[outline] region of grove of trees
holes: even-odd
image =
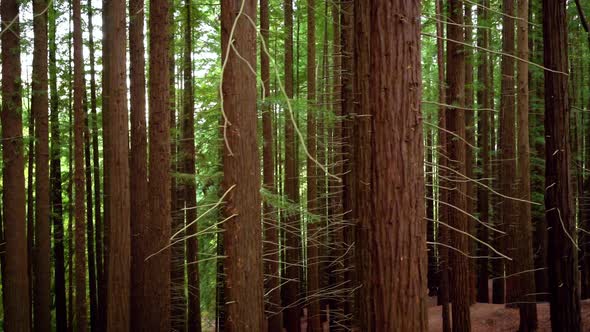
[[[473,308],[507,308],[520,318],[512,326],[520,332],[543,330],[546,320],[552,331],[584,331],[584,304],[590,297],[590,57],[590,26],[585,16],[590,4],[579,1],[553,0],[126,0],[0,0],[1,89],[0,320],[3,331],[281,331],[434,331],[433,317],[440,319],[442,332],[477,331]],[[537,308],[548,303],[549,317]]]

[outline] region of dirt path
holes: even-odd
[[[519,318],[518,309],[510,309],[500,304],[489,304],[477,303],[471,307],[472,331],[483,332],[513,332],[518,330]],[[539,303],[537,306],[539,322],[539,332],[551,332],[550,324],[549,303]],[[442,331],[442,318],[440,306],[433,306],[429,308],[429,331],[434,332]],[[585,331],[590,331],[590,300],[582,301],[582,317]]]

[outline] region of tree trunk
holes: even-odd
[[[103,61],[102,84],[102,114],[103,136],[103,177],[104,193],[103,202],[104,214],[102,232],[102,241],[97,244],[102,244],[102,248],[101,252],[103,257],[102,270],[102,278],[99,287],[99,302],[103,304],[99,309],[99,320],[101,329],[106,331],[108,323],[108,291],[109,269],[110,259],[109,255],[110,217],[110,200],[109,195],[111,194],[110,183],[111,183],[110,176],[111,168],[110,164],[112,148],[109,119],[110,115],[109,107],[111,90],[110,85],[110,77],[111,67],[110,60],[112,53],[110,50],[112,37],[111,24],[111,0],[102,0],[102,55]]]
[[[1,116],[2,132],[3,172],[3,185],[4,233],[6,241],[6,268],[3,292],[5,293],[4,312],[4,326],[6,331],[30,331],[30,304],[29,280],[27,268],[28,264],[27,242],[26,238],[24,158],[22,131],[20,74],[21,70],[20,55],[19,3],[15,0],[3,0],[0,5],[0,14],[3,22],[12,22],[10,33],[3,33],[1,37],[2,77],[2,112]]]
[[[50,71],[51,117],[50,121],[51,127],[51,160],[50,164],[51,188],[51,215],[53,227],[54,257],[54,280],[56,328],[57,331],[66,331],[67,327],[67,320],[66,297],[64,243],[63,209],[62,192],[61,163],[61,148],[59,114],[59,98],[57,86],[56,41],[56,20],[57,14],[55,11],[54,2],[49,7],[49,32],[50,46],[49,51]]]
[[[301,261],[301,236],[300,223],[298,210],[285,211],[286,216],[284,222],[287,229],[286,235],[285,274],[286,281],[283,286],[283,307],[287,307],[284,311],[284,327],[290,332],[300,332],[300,325],[301,309],[298,303],[300,290],[302,271],[300,267]],[[285,113],[285,194],[290,204],[299,204],[299,192],[297,158],[296,154],[297,148],[294,124],[297,115],[289,112],[294,112],[294,108]],[[293,5],[292,0],[284,0],[284,14],[286,34],[285,45],[285,90],[288,98],[292,100],[294,91],[293,84]]]
[[[481,86],[477,91],[478,117],[478,141],[480,150],[479,161],[479,166],[482,171],[481,178],[484,185],[489,186],[490,170],[490,119],[492,112],[490,102],[490,96],[492,89],[489,73],[490,68],[489,61],[489,56],[487,52],[481,52],[479,55],[479,61],[477,79]],[[477,255],[483,257],[478,259],[477,294],[477,302],[489,303],[489,296],[488,281],[489,277],[487,257],[489,253],[487,246],[479,245]],[[478,22],[478,47],[489,49],[489,34],[488,24],[489,16],[487,8],[489,0],[481,0],[481,7],[477,8]],[[477,195],[477,208],[480,220],[484,223],[489,223],[489,190],[482,186],[478,186]],[[477,237],[484,242],[488,243],[489,237],[487,228],[479,224]]]
[[[31,299],[29,305],[31,314],[30,321],[31,329],[33,329],[33,319],[34,313],[33,302],[35,302],[33,285],[34,281],[33,270],[33,266],[35,257],[34,253],[35,221],[34,183],[35,168],[34,164],[35,158],[35,139],[29,139],[28,147],[27,174],[27,199],[26,197],[27,207],[26,209],[27,213],[27,252],[29,259],[29,263],[27,268],[29,280],[29,292]],[[35,117],[31,109],[28,113],[29,120],[28,125],[28,137],[34,138],[35,132]],[[31,95],[31,90],[28,89],[27,94]]]
[[[448,202],[453,208],[449,209],[448,224],[456,229],[465,232],[469,232],[467,215],[463,214],[467,207],[466,194],[466,183],[455,174],[466,175],[466,146],[464,140],[466,135],[465,126],[465,110],[461,108],[449,107],[446,113],[446,129],[455,137],[449,137],[447,141],[448,168],[453,171],[449,175],[453,189],[448,192]],[[449,229],[450,245],[456,249],[449,252],[450,284],[450,301],[452,305],[452,328],[454,332],[471,331],[470,313],[469,308],[471,301],[469,266],[468,258],[457,251],[465,253],[469,252],[469,242],[466,236],[456,231]],[[464,30],[462,26],[464,22],[462,3],[456,0],[450,0],[449,5],[449,18],[451,23],[447,24],[448,33],[447,52],[447,83],[446,104],[460,107],[464,106],[465,72],[465,61],[464,46],[460,44],[464,41]]]
[[[130,314],[131,330],[138,330],[141,326],[143,300],[144,296],[142,283],[149,276],[145,259],[151,254],[145,244],[144,236],[149,220],[149,216],[147,158],[146,103],[145,53],[144,40],[144,0],[131,0],[129,4],[129,10],[131,14],[129,21],[130,91],[130,117],[131,129],[130,170],[130,177],[131,241],[131,285]]]
[[[34,320],[34,329],[39,330],[49,330],[51,326],[51,277],[50,255],[51,249],[50,200],[49,155],[48,70],[48,51],[47,4],[45,0],[37,0],[33,2],[35,16],[34,21],[34,50],[31,106],[36,125],[35,138],[37,142],[35,153],[36,175],[36,212],[34,268],[35,272],[34,293]]]
[[[437,301],[442,307],[443,332],[451,332],[450,311],[450,307],[449,303],[450,299],[449,266],[449,229],[445,227],[439,227],[438,242],[443,245],[438,246],[439,256],[439,292]],[[438,111],[438,122],[440,128],[446,128],[446,108],[443,106],[446,101],[445,78],[445,57],[443,37],[444,35],[443,4],[442,0],[436,0],[435,5],[436,14],[438,19],[436,24],[437,36],[437,43],[438,87],[438,100],[441,105]],[[447,148],[448,135],[445,131],[439,130],[439,147],[437,153],[438,158],[439,174],[438,220],[448,221],[449,211],[449,207],[444,204],[448,202],[449,192],[445,187],[449,187],[448,174],[448,146]]]
[[[475,135],[474,86],[474,59],[473,48],[467,45],[464,49],[466,55],[465,60],[465,120],[466,134],[465,138],[468,143],[475,147]],[[469,45],[473,45],[473,31],[472,4],[466,3],[464,8],[465,22],[465,43]],[[466,183],[466,212],[474,215],[476,200],[475,186],[471,180]],[[469,259],[469,276],[470,298],[471,303],[476,303],[476,259]],[[475,169],[475,150],[470,146],[466,145],[466,171],[465,176],[470,179],[474,179]],[[471,235],[477,236],[476,223],[474,220],[468,220],[468,230]],[[469,253],[474,253],[476,248],[476,243],[473,239],[469,239],[468,242]]]
[[[345,224],[354,219],[353,207],[355,198],[354,193],[354,188],[355,184],[353,159],[354,155],[353,138],[354,126],[353,119],[355,94],[354,93],[354,28],[353,24],[354,12],[354,7],[353,0],[341,1],[340,12],[341,20],[340,24],[341,28],[341,47],[342,61],[340,70],[341,72],[341,100],[342,130],[341,134],[342,144],[341,156],[342,164],[342,215],[341,219],[344,223],[343,238],[343,243],[347,248],[353,247],[354,239],[354,226]],[[354,268],[347,269],[344,273],[344,281],[349,285],[354,285],[355,279],[353,250],[347,254],[343,262],[345,266]],[[343,313],[344,317],[350,317],[344,323],[345,326],[351,326],[353,321],[353,294],[349,294],[346,299],[343,306]]]
[[[194,94],[192,68],[192,18],[191,0],[185,0],[185,30],[184,69],[184,92],[182,124],[181,156],[184,157],[183,164],[183,172],[186,178],[183,190],[184,192],[184,206],[186,217],[187,233],[187,264],[188,288],[189,292],[188,301],[188,328],[189,332],[201,332],[199,271],[198,264],[199,259],[198,250],[199,246],[198,244],[197,203],[196,193],[197,189],[195,178],[196,174],[195,157],[194,110]]]
[[[317,155],[316,128],[316,77],[315,73],[316,69],[315,21],[315,0],[307,0],[307,118],[307,151],[309,155],[307,159],[307,210],[309,215],[307,239],[308,243],[307,247],[308,251],[307,260],[307,282],[308,286],[307,293],[307,300],[309,323],[309,327],[311,331],[321,331],[321,318],[319,296],[320,286],[319,277],[319,248],[322,242],[319,231],[320,227],[320,223],[316,214],[322,214],[318,210],[318,172],[316,162]]]
[[[170,105],[169,50],[170,2],[166,0],[150,1],[149,40],[150,57],[149,62],[149,143],[149,181],[148,185],[150,216],[150,222],[143,231],[141,240],[145,246],[146,252],[158,254],[149,258],[146,262],[147,277],[143,284],[143,291],[144,297],[140,330],[155,329],[163,331],[171,330],[170,310],[171,292],[171,276],[170,272],[171,260],[171,249],[164,249],[169,242],[171,234],[171,186],[170,169],[171,159],[170,136]]]
[[[182,114],[179,110],[179,120],[177,121],[177,112],[175,62],[175,39],[177,31],[174,16],[175,9],[173,0],[169,0],[171,8],[169,12],[170,21],[169,34],[169,43],[170,47],[168,53],[169,79],[170,93],[169,91],[170,139],[170,151],[171,156],[170,171],[173,175],[183,172],[183,159],[180,144],[182,122],[181,120]],[[171,247],[171,264],[170,268],[171,286],[171,322],[173,330],[185,330],[186,322],[187,299],[185,293],[186,282],[185,277],[185,261],[186,241],[175,241]],[[183,205],[185,200],[185,195],[183,182],[174,175],[171,179],[171,204],[172,226],[171,230],[173,234],[180,232],[177,236],[180,239],[188,235],[185,229]],[[178,82],[182,81],[183,70],[182,69],[183,64],[179,63]],[[182,97],[182,90],[178,92],[179,105],[183,104]],[[182,106],[177,108],[182,110]]]
[[[575,242],[575,225],[570,174],[569,112],[568,95],[568,71],[566,2],[562,0],[557,1],[543,0],[544,66],[557,72],[545,71],[545,117],[546,145],[546,190],[545,201],[549,243],[547,262],[549,270],[550,311],[552,331],[582,331],[582,324],[580,314],[580,299],[578,289],[577,262],[577,248]]]
[[[88,278],[90,310],[90,326],[92,331],[97,331],[97,289],[96,260],[94,243],[93,204],[92,177],[91,139],[89,121],[89,114],[87,93],[84,90],[84,102],[83,111],[85,116],[84,123],[84,151],[85,173],[85,188],[87,208],[86,209],[86,236],[86,249],[88,253]],[[85,81],[83,85],[85,88]]]
[[[531,201],[530,184],[530,168],[529,121],[528,117],[529,109],[529,67],[527,62],[519,61],[517,67],[518,88],[517,93],[518,129],[518,179],[520,196],[524,201],[518,202],[519,219],[516,223],[515,239],[514,243],[517,248],[514,258],[515,272],[521,272],[515,279],[516,287],[514,297],[519,304],[520,314],[520,323],[519,332],[537,331],[537,307],[531,294],[535,293],[534,266],[532,244],[532,233],[531,204],[527,201]],[[520,59],[529,59],[528,36],[528,0],[518,0],[518,13],[517,29],[518,33],[517,38],[517,54]]]
[[[88,327],[87,315],[86,274],[86,238],[85,233],[86,229],[85,210],[85,190],[84,186],[85,182],[84,151],[84,123],[85,117],[83,107],[84,89],[83,77],[82,38],[81,13],[80,0],[73,0],[73,27],[74,31],[73,36],[74,60],[74,98],[73,102],[74,108],[74,171],[75,237],[75,290],[76,294],[75,315],[75,319],[76,331],[86,331]]]
[[[372,74],[360,85],[361,107],[370,117],[364,120],[371,130],[365,134],[373,146],[370,156],[369,182],[360,184],[370,195],[361,196],[363,208],[359,214],[373,209],[375,217],[371,220],[361,215],[360,222],[362,236],[358,242],[361,247],[359,260],[368,261],[367,270],[361,273],[360,305],[361,317],[360,326],[363,331],[427,331],[426,304],[426,247],[423,163],[423,134],[420,113],[421,87],[420,52],[420,7],[417,1],[389,0],[369,3],[357,13],[365,23],[357,33],[357,40],[361,40],[368,32],[370,46],[356,63],[362,66],[357,68],[359,77],[367,72]]]
[[[280,331],[282,328],[282,315],[280,305],[280,278],[279,269],[280,255],[279,248],[280,240],[278,234],[279,229],[277,213],[268,202],[264,202],[263,212],[264,214],[264,254],[265,294],[267,294],[266,304],[268,331]],[[263,104],[262,112],[263,140],[263,184],[265,189],[274,194],[276,193],[275,186],[274,170],[275,166],[273,147],[274,143],[274,127],[272,121],[272,110],[270,102],[267,99]],[[270,51],[269,38],[270,21],[269,20],[269,4],[268,0],[260,0],[260,27],[263,44],[261,47],[261,74],[264,90],[264,99],[271,97],[270,74],[270,58],[268,52]]]
[[[226,259],[224,259],[226,308],[225,327],[226,331],[262,331],[265,324],[264,315],[262,254],[262,232],[260,220],[260,169],[257,144],[257,136],[256,75],[250,71],[249,66],[256,69],[256,28],[244,17],[240,17],[242,12],[255,20],[257,6],[255,0],[240,1],[236,0],[223,0],[221,4],[222,40],[222,60],[225,65],[222,78],[222,109],[225,115],[224,130],[225,143],[222,157],[224,178],[222,184],[222,189],[227,196],[223,210],[223,215],[225,222],[224,245]],[[235,20],[236,28],[231,30]],[[234,40],[243,42],[234,43]]]
[[[516,253],[516,229],[519,216],[516,202],[511,198],[516,196],[515,186],[516,180],[515,112],[515,66],[514,59],[510,56],[515,54],[515,39],[514,0],[503,0],[503,12],[507,15],[503,15],[502,44],[502,50],[501,71],[502,75],[501,86],[500,113],[500,139],[499,168],[500,192],[505,196],[501,198],[500,204],[501,224],[499,228],[507,233],[495,235],[502,238],[500,249],[510,257],[514,257]],[[514,278],[506,277],[518,272],[516,265],[512,262],[504,262],[504,268],[497,272],[498,283],[504,283],[504,294],[498,294],[504,299],[496,298],[502,302],[506,301],[510,303],[514,302],[517,285]]]
[[[131,264],[130,253],[131,234],[130,229],[129,152],[126,73],[125,32],[125,2],[120,0],[109,0],[108,16],[107,59],[108,81],[107,128],[105,135],[109,135],[108,159],[104,166],[108,171],[108,184],[105,188],[108,202],[108,217],[105,222],[105,237],[108,244],[105,249],[108,267],[105,272],[107,279],[107,331],[125,331],[129,329],[130,323],[130,268]],[[165,286],[160,285],[157,289],[150,289],[151,293]]]
[[[101,198],[101,182],[99,157],[97,102],[97,93],[95,63],[95,46],[93,34],[93,23],[92,25],[93,12],[92,1],[88,0],[87,7],[88,22],[90,73],[90,98],[91,116],[88,120],[91,138],[92,152],[92,174],[94,178],[94,240],[95,263],[97,285],[96,286],[96,296],[97,302],[94,314],[91,314],[92,327],[93,331],[98,331],[103,329],[104,322],[101,318],[101,308],[106,305],[103,301],[101,289],[104,282],[105,284],[103,266],[103,249],[102,241],[103,233],[102,229]]]

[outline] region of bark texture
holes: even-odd
[[[223,111],[228,120],[224,124],[226,144],[222,156],[224,176],[221,189],[227,194],[223,211],[225,231],[223,236],[225,255],[224,265],[225,279],[225,331],[262,331],[265,325],[263,295],[262,234],[261,222],[260,171],[257,143],[257,104],[256,78],[244,61],[248,63],[252,68],[256,68],[256,29],[244,16],[239,15],[240,9],[256,22],[257,10],[257,0],[223,0],[221,9],[222,37],[222,58],[225,64],[222,80]],[[231,32],[235,20],[237,24],[233,36]]]
[[[4,312],[4,330],[18,332],[30,330],[30,320],[31,314],[29,305],[30,301],[27,242],[26,236],[24,158],[22,131],[22,109],[20,75],[21,69],[20,54],[19,3],[15,0],[3,0],[0,5],[0,14],[2,22],[12,22],[10,33],[3,33],[1,37],[2,77],[2,110],[1,115],[2,135],[3,173],[3,200],[4,234],[6,241],[5,249],[6,253],[5,276],[3,280]]]
[[[577,249],[574,241],[575,225],[570,168],[570,152],[569,119],[570,111],[568,97],[568,69],[566,0],[543,0],[544,66],[557,72],[545,71],[545,121],[546,143],[546,186],[545,205],[548,228],[548,255],[547,260],[549,281],[551,325],[553,331],[582,331],[582,324],[580,316],[580,298],[578,290]]]
[[[467,209],[466,193],[467,187],[461,176],[466,174],[466,146],[464,140],[466,136],[465,121],[465,110],[461,108],[465,101],[465,60],[464,47],[459,43],[464,42],[464,30],[462,26],[464,22],[462,2],[455,0],[450,0],[449,5],[449,14],[447,52],[447,83],[446,104],[457,106],[448,108],[446,113],[446,130],[454,136],[448,138],[446,144],[447,150],[449,173],[453,189],[448,191],[448,202],[451,207],[448,212],[448,225],[463,232],[469,232],[467,215],[463,211]],[[467,236],[449,228],[450,245],[458,250],[449,250],[450,301],[452,305],[452,331],[457,332],[470,331],[471,327],[469,310],[471,299],[469,268],[469,259],[459,252],[469,252],[469,242]]]
[[[371,46],[357,63],[368,71],[356,72],[360,75],[371,73],[360,89],[361,105],[369,115],[367,137],[373,146],[370,156],[369,180],[365,186],[372,195],[363,195],[363,207],[374,212],[374,220],[361,217],[360,224],[362,237],[359,241],[361,259],[370,262],[364,266],[368,270],[361,273],[360,306],[360,328],[365,331],[427,331],[426,304],[426,286],[427,266],[425,225],[422,124],[420,114],[421,83],[420,56],[420,6],[416,1],[388,0],[365,4],[357,14],[363,16],[363,26],[367,31],[357,31],[357,38],[367,36]]]
[[[39,330],[49,330],[51,326],[51,267],[50,262],[51,244],[50,201],[49,154],[49,122],[48,87],[48,44],[47,3],[43,0],[33,1],[34,22],[34,48],[31,109],[35,120],[35,137],[37,142],[35,151],[36,205],[36,215],[34,261],[34,329]]]

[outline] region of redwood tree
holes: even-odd
[[[286,240],[285,265],[285,276],[287,280],[284,284],[282,289],[284,313],[284,327],[289,331],[300,332],[300,325],[301,309],[298,303],[302,280],[301,258],[301,233],[299,215],[295,208],[286,211],[284,223]],[[297,205],[299,201],[299,185],[298,176],[296,135],[292,119],[296,119],[296,114],[290,114],[294,109],[285,111],[285,126],[284,130],[285,138],[285,170],[284,191],[289,202]],[[288,99],[292,99],[294,91],[293,78],[293,0],[284,0],[284,20],[286,33],[285,38],[284,66],[285,74],[285,91]]]
[[[546,186],[545,205],[548,228],[548,255],[547,260],[549,281],[551,326],[553,331],[583,331],[580,313],[580,298],[578,289],[577,250],[574,238],[576,230],[575,225],[570,169],[570,144],[569,128],[570,110],[568,96],[568,40],[566,6],[566,0],[543,0],[543,15],[544,64],[549,70],[544,70],[545,82],[545,124],[546,146]]]
[[[222,0],[221,5],[222,43],[222,57],[224,65],[222,76],[222,110],[227,118],[223,125],[225,143],[222,157],[224,176],[221,189],[227,194],[223,211],[225,231],[223,238],[225,254],[224,266],[225,276],[225,330],[230,331],[262,331],[265,324],[263,296],[262,233],[260,218],[260,167],[257,144],[257,105],[256,76],[249,67],[256,68],[256,27],[244,16],[246,15],[255,20],[257,13],[257,0]],[[236,25],[233,31],[234,20]]]
[[[50,46],[49,50],[50,72],[51,117],[50,121],[51,127],[51,160],[50,164],[51,184],[51,194],[53,237],[54,246],[53,250],[54,260],[54,279],[56,330],[63,331],[67,329],[66,291],[65,271],[63,212],[62,188],[61,165],[61,141],[59,115],[59,98],[57,84],[56,43],[56,19],[55,4],[52,2],[49,12],[49,32]]]
[[[366,10],[355,13],[364,15],[370,44],[366,60],[369,76],[359,93],[367,97],[362,97],[361,108],[366,108],[371,117],[368,121],[372,129],[370,139],[373,143],[369,181],[368,186],[372,195],[363,196],[365,208],[374,209],[374,219],[363,218],[359,221],[364,234],[357,244],[363,248],[360,259],[369,259],[368,271],[361,273],[362,287],[360,291],[361,330],[390,331],[427,331],[426,304],[426,229],[424,224],[425,208],[423,202],[424,190],[422,124],[420,115],[421,91],[420,40],[420,2],[405,0],[385,0],[365,4]],[[357,34],[357,39],[364,36]]]
[[[130,16],[129,23],[130,85],[130,117],[131,129],[130,170],[130,186],[131,230],[131,268],[130,311],[131,330],[138,329],[141,325],[141,313],[143,305],[142,301],[144,297],[142,284],[145,278],[149,277],[145,258],[151,254],[145,244],[143,237],[149,217],[147,157],[146,104],[145,52],[144,41],[144,0],[130,0],[129,5]]]
[[[51,326],[51,281],[50,276],[51,272],[50,259],[51,246],[50,203],[49,151],[48,62],[48,47],[47,2],[43,0],[37,0],[33,2],[34,22],[34,49],[31,108],[35,121],[35,137],[37,142],[35,151],[36,205],[35,245],[34,266],[34,326],[36,330],[49,330]]]
[[[30,297],[29,287],[27,241],[26,236],[25,203],[24,157],[22,123],[21,79],[20,46],[19,1],[13,0],[5,0],[0,3],[0,14],[2,22],[11,22],[10,33],[1,33],[2,83],[2,110],[1,115],[2,135],[3,171],[3,208],[6,260],[3,283],[4,311],[4,330],[9,331],[30,331],[30,309],[29,305]]]
[[[149,223],[144,223],[141,238],[146,249],[151,254],[158,253],[146,260],[147,276],[143,283],[143,308],[141,315],[140,330],[152,329],[167,331],[171,329],[170,313],[171,285],[170,267],[171,257],[170,250],[166,248],[171,236],[171,182],[170,171],[171,151],[169,139],[170,131],[170,96],[168,56],[169,49],[170,1],[166,0],[150,1],[149,38],[150,55],[149,60],[149,169],[149,181],[148,185],[150,216]]]
[[[535,291],[535,277],[533,272],[534,266],[532,240],[532,227],[531,208],[530,167],[529,122],[528,118],[529,108],[529,64],[524,61],[519,61],[517,65],[517,72],[518,88],[517,92],[518,130],[518,182],[520,186],[519,190],[521,197],[524,201],[518,202],[519,219],[516,223],[515,241],[516,251],[514,257],[515,273],[521,273],[514,277],[516,286],[514,290],[514,299],[519,302],[520,316],[520,324],[519,331],[537,331],[537,310],[532,295]],[[521,19],[517,21],[517,54],[520,59],[528,59],[529,55],[528,38],[528,0],[518,0],[518,17]]]
[[[454,207],[448,210],[448,225],[460,231],[469,232],[467,216],[463,213],[467,208],[466,195],[466,184],[458,174],[466,175],[466,148],[464,140],[466,135],[465,122],[465,110],[461,108],[464,104],[465,74],[465,61],[464,46],[460,43],[464,42],[464,22],[462,1],[454,0],[449,0],[449,14],[447,50],[447,81],[446,105],[457,105],[448,108],[446,114],[446,130],[452,134],[446,142],[448,159],[448,166],[452,171],[449,175],[454,190],[448,190],[448,203]],[[470,331],[471,327],[469,306],[471,302],[471,296],[469,272],[469,262],[466,256],[458,252],[469,252],[468,240],[465,235],[455,230],[449,229],[450,245],[458,250],[449,250],[450,300],[452,307],[452,328],[453,332]]]
[[[130,324],[129,316],[130,308],[130,243],[131,239],[130,224],[129,165],[127,98],[126,75],[126,48],[125,1],[119,0],[108,0],[106,4],[108,8],[107,31],[106,43],[107,47],[105,59],[107,84],[104,95],[108,95],[103,115],[106,119],[104,137],[108,139],[108,146],[105,140],[105,195],[105,237],[107,244],[105,248],[105,272],[107,280],[106,321],[107,331],[128,331]]]

